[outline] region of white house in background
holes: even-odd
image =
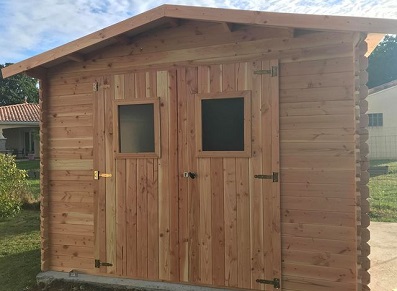
[[[40,116],[40,108],[38,104],[26,103],[21,104],[0,106],[0,153],[8,153],[16,155],[19,158],[29,157],[30,158],[39,156],[39,140],[38,136]]]
[[[369,95],[366,100],[368,101],[368,108],[369,124],[368,128],[369,132],[369,151],[370,149],[369,157],[372,159],[397,159],[397,80],[395,80],[390,82],[373,88],[369,90]]]

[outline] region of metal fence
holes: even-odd
[[[372,159],[370,162],[370,176],[371,176],[369,184],[370,192],[370,215],[372,220],[376,221],[397,222],[397,159],[393,160],[380,160]]]

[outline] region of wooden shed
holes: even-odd
[[[368,290],[369,270],[368,166],[366,81],[367,51],[379,42],[384,33],[397,33],[397,20],[290,14],[164,5],[3,69],[4,78],[22,72],[40,79],[41,129],[41,201],[42,271],[78,272],[102,276],[121,277],[204,286],[261,290],[283,289],[299,291]]]

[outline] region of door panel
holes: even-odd
[[[181,281],[214,285],[247,288],[261,290],[274,290],[271,285],[257,284],[256,279],[267,279],[280,278],[281,269],[279,205],[279,183],[268,180],[254,179],[254,175],[278,172],[278,123],[274,123],[278,120],[278,78],[267,75],[256,75],[253,71],[268,70],[273,66],[277,66],[277,62],[260,61],[236,64],[204,66],[178,69],[178,130],[180,178],[179,182],[180,196],[179,228],[181,242],[180,247]],[[221,158],[218,153],[212,157],[198,157],[197,148],[197,125],[200,121],[195,114],[197,110],[196,94],[251,90],[251,157],[234,157],[227,153]],[[185,178],[181,175],[184,170],[197,173],[197,179]]]
[[[177,134],[176,83],[175,71],[152,71],[98,78],[99,88],[95,94],[95,158],[95,168],[104,173],[113,174],[108,178],[101,178],[96,182],[97,194],[97,211],[95,219],[96,241],[96,256],[100,261],[112,264],[112,266],[101,266],[97,272],[136,278],[159,280],[179,281],[178,256],[178,199],[177,142],[175,138]],[[161,121],[159,141],[161,154],[159,158],[153,158],[153,153],[137,155],[125,153],[117,155],[118,150],[117,146],[118,131],[116,135],[114,126],[116,119],[115,100],[143,103],[154,98],[159,98],[160,109],[157,113]]]
[[[136,278],[182,282],[262,290],[273,290],[272,286],[259,284],[255,280],[281,278],[281,260],[279,204],[279,183],[269,180],[255,179],[253,175],[278,173],[278,77],[262,74],[254,74],[254,71],[269,70],[271,66],[278,66],[276,61],[259,61],[243,63],[180,68],[176,70],[143,72],[97,78],[99,89],[95,94],[95,169],[113,175],[109,178],[101,178],[96,182],[95,250],[96,258],[113,266],[101,266],[97,272]],[[197,94],[228,92],[235,91],[250,92],[250,129],[251,138],[249,155],[222,155],[199,157],[197,150],[197,130],[200,120],[197,116]],[[154,96],[159,98],[160,133],[158,142],[160,146],[159,155],[117,155],[117,142],[115,100],[153,100]],[[197,173],[197,179],[185,178],[183,172]]]

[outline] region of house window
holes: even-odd
[[[242,91],[238,92],[229,92],[201,94],[197,94],[197,111],[196,115],[197,127],[197,140],[198,156],[205,157],[220,157],[233,156],[237,157],[250,155],[251,147],[250,142],[251,124],[250,91]]]
[[[369,127],[382,126],[383,126],[383,113],[370,113],[369,116]]]
[[[127,156],[154,156],[158,157],[159,153],[159,142],[158,138],[159,134],[159,113],[158,100],[153,99],[148,101],[131,101],[127,102],[123,101],[115,102],[117,115],[116,122],[116,132],[117,136],[116,140],[118,151],[118,155]]]

